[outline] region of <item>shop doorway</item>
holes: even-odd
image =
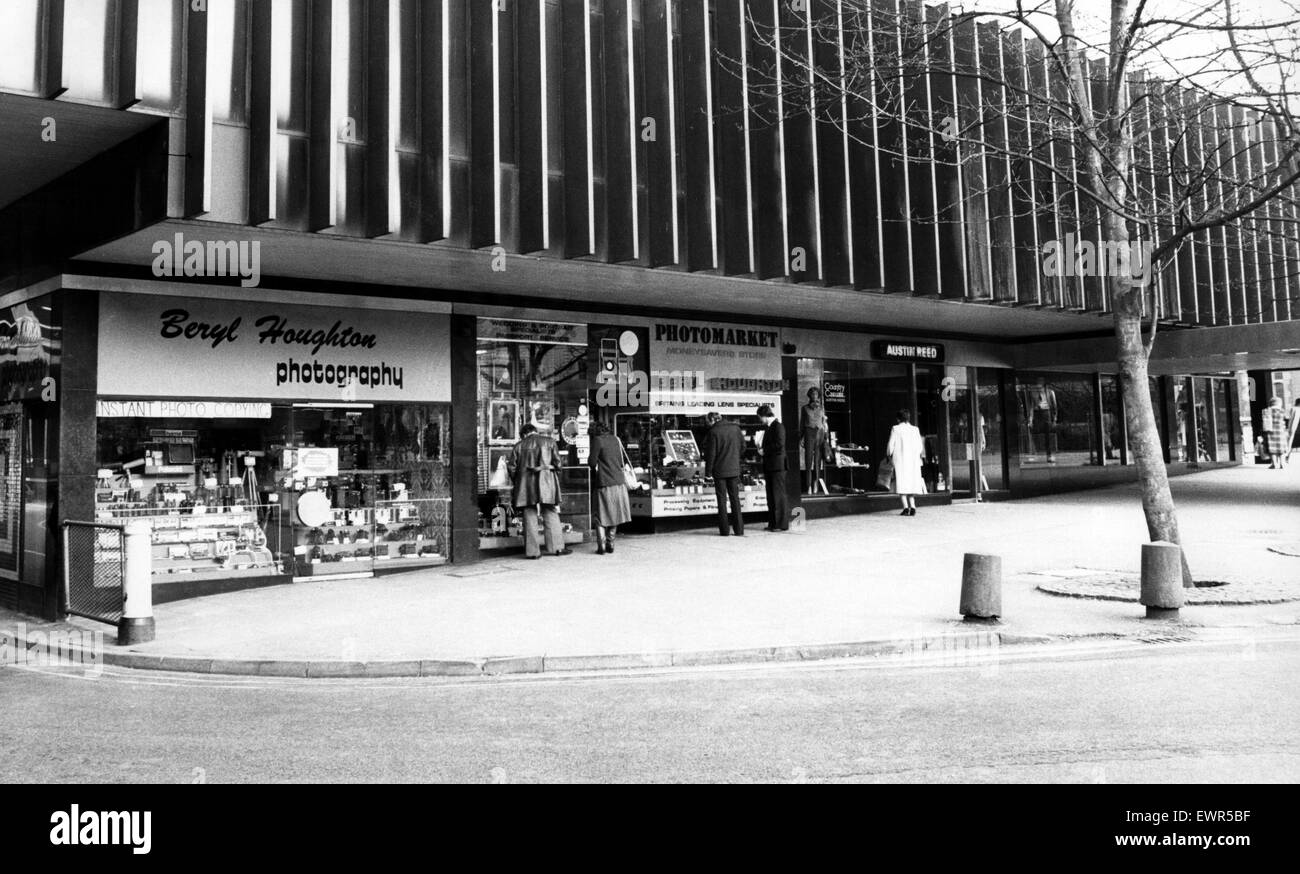
[[[949,396],[949,451],[953,499],[981,501],[987,493],[1005,490],[1005,460],[1003,445],[1002,395],[997,371],[977,368],[949,367],[947,373]]]

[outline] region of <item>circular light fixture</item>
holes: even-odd
[[[630,357],[636,354],[639,349],[639,340],[635,332],[630,330],[626,330],[620,335],[619,342],[619,347],[621,352],[626,356]]]

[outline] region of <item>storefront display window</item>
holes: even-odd
[[[1021,467],[1067,466],[1088,465],[1096,462],[1097,450],[1094,436],[1096,423],[1094,410],[1095,398],[1092,375],[1037,372],[1022,372],[1016,374],[1016,402],[1020,463]]]
[[[1222,462],[1236,460],[1236,447],[1238,442],[1236,435],[1238,424],[1233,381],[1225,379],[1212,379],[1211,384],[1214,418],[1216,424],[1215,461]]]
[[[822,464],[818,467],[816,455],[809,448],[809,438],[816,440],[818,435],[805,428],[799,428],[801,477],[804,494],[863,494],[887,490],[877,481],[879,468],[898,409],[913,407],[909,364],[813,358],[801,358],[798,365],[798,395],[803,409],[809,402],[809,391],[815,389],[820,393],[827,423]]]
[[[380,568],[444,563],[449,553],[448,406],[432,404],[187,404],[186,409],[245,413],[243,418],[158,418],[136,414],[169,411],[164,405],[149,402],[100,401],[96,518],[103,521],[149,520],[153,530],[155,580],[166,583],[196,575],[211,579],[286,574],[313,576],[374,571]]]
[[[556,440],[564,466],[560,473],[562,503],[559,508],[566,543],[584,543],[590,528],[590,477],[587,465],[587,430],[590,420],[586,325],[479,318],[478,364],[478,495],[480,548],[487,550],[523,546],[523,517],[512,505],[506,465],[523,425],[530,424]]]
[[[450,554],[450,395],[448,319],[440,312],[285,304],[272,294],[253,300],[106,294],[100,297],[96,519],[109,521],[148,520],[153,528],[154,583],[234,577],[369,575],[384,569],[444,563]]]
[[[977,397],[978,426],[974,436],[979,448],[981,490],[1006,490],[1005,452],[1002,397],[1002,371],[986,368],[980,368],[976,370],[978,386]]]
[[[1125,432],[1121,392],[1118,377],[1111,375],[1101,375],[1102,397],[1102,434],[1104,459],[1108,461],[1120,461],[1120,447],[1124,445],[1124,436]]]

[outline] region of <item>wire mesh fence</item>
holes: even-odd
[[[64,611],[68,613],[115,625],[122,616],[124,599],[124,532],[121,525],[103,523],[65,522],[63,526],[64,566]]]

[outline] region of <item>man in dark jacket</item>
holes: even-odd
[[[707,475],[713,477],[718,506],[719,534],[728,537],[728,499],[730,503],[731,526],[737,536],[743,536],[744,531],[740,497],[739,480],[741,472],[741,455],[744,438],[739,425],[723,420],[717,412],[710,412],[706,418],[711,427],[705,440],[704,455]]]
[[[528,424],[520,429],[521,439],[514,447],[507,463],[513,483],[512,502],[522,513],[526,557],[530,559],[540,558],[542,551],[537,535],[539,505],[544,528],[543,535],[546,555],[567,555],[573,553],[564,543],[562,526],[557,507],[562,502],[559,475],[562,463],[555,440],[549,436],[538,433],[535,426]]]
[[[789,512],[786,488],[786,473],[788,466],[786,454],[786,436],[784,426],[777,419],[770,405],[764,404],[758,408],[757,414],[766,427],[762,445],[763,467],[769,516],[769,524],[766,530],[775,531],[787,531],[789,524]]]

